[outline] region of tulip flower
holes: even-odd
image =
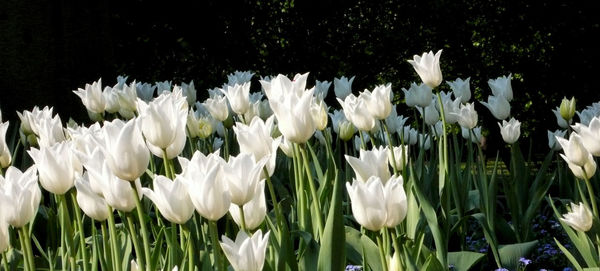
[[[216,122],[213,117],[209,114],[202,114],[199,110],[195,111],[193,110],[189,110],[188,113],[186,125],[188,134],[190,138],[199,138],[203,139],[207,138],[214,133],[216,129],[215,124]]]
[[[236,71],[227,75],[228,81],[228,85],[243,84],[251,81],[252,77],[253,77],[254,73],[250,71]]]
[[[243,205],[244,215],[245,220],[245,225],[248,230],[252,230],[260,226],[265,218],[267,211],[266,201],[264,189],[265,185],[265,181],[261,181],[257,186],[257,190],[255,191],[254,198],[247,203]],[[241,226],[242,222],[240,210],[239,205],[231,204],[229,208],[229,212],[237,225]]]
[[[561,115],[560,113],[560,109],[558,106],[557,108],[552,110],[557,120],[557,122],[558,126],[564,129],[568,128],[569,126],[570,121],[565,120]]]
[[[488,102],[479,102],[488,108],[494,116],[495,118],[499,120],[503,120],[507,118],[510,114],[510,105],[506,99],[502,96],[494,96],[492,95],[488,97]]]
[[[254,198],[257,190],[255,187],[259,185],[263,167],[270,157],[264,157],[257,162],[252,154],[246,153],[241,153],[236,157],[231,156],[229,161],[225,164],[223,166],[224,177],[228,184],[231,197],[231,202],[239,206],[242,206]]]
[[[46,190],[57,195],[64,195],[68,190],[74,186],[75,177],[82,174],[83,170],[81,163],[72,150],[72,142],[60,142],[51,147],[31,148],[28,152],[35,163],[40,176],[39,178],[41,186]]]
[[[310,111],[317,130],[320,131],[324,130],[327,126],[328,122],[328,107],[324,101],[320,100],[320,102],[316,97],[312,102]]]
[[[0,253],[4,253],[8,248],[10,244],[10,237],[8,231],[8,225],[0,216]]]
[[[569,167],[575,176],[579,178],[587,180],[592,177],[595,173],[596,169],[596,164],[591,153],[586,149],[581,138],[581,136],[576,133],[571,133],[571,134],[568,140],[563,138],[557,137],[556,139],[562,147],[564,151],[564,154],[560,154],[562,158],[566,161]]]
[[[216,166],[221,167],[227,163],[223,158],[219,156],[219,151],[205,155],[201,152],[197,150],[192,156],[193,157],[189,160],[183,157],[178,157],[178,160],[181,166],[182,170],[181,175],[186,179],[190,181],[194,181],[198,179],[200,175],[205,176]]]
[[[136,85],[136,89],[137,97],[141,99],[146,102],[150,102],[153,99],[154,93],[156,90],[156,86],[148,83],[137,82]]]
[[[488,80],[488,84],[491,89],[494,96],[503,96],[509,103],[513,98],[513,93],[511,84],[512,74],[510,74],[507,76],[498,77],[498,78],[494,80],[490,79]]]
[[[440,85],[442,81],[442,75],[439,62],[442,51],[441,49],[434,55],[432,51],[427,53],[423,53],[422,56],[414,55],[413,60],[408,60],[418,74],[422,81],[432,89]]]
[[[0,120],[0,168],[5,168],[9,166],[11,164],[12,160],[11,153],[6,142],[6,133],[8,129],[9,125],[9,122],[1,122],[1,118]]]
[[[423,107],[427,107],[431,103],[433,96],[431,87],[423,83],[419,85],[413,82],[408,90],[404,88],[402,88],[403,93],[404,91],[406,104],[410,107],[418,106]]]
[[[359,158],[354,157],[346,155],[344,156],[348,162],[353,169],[357,180],[365,182],[369,177],[374,176],[378,176],[383,180],[387,181],[391,175],[388,164],[388,147],[379,146],[381,147],[368,151],[361,149]]]
[[[189,192],[189,196],[193,205],[198,213],[203,217],[212,221],[217,221],[227,213],[231,204],[231,197],[227,187],[226,181],[223,177],[222,167],[218,164],[213,164],[211,168],[207,171],[201,170],[197,165],[188,168],[187,171],[191,170],[190,175],[194,177],[184,178]]]
[[[37,134],[39,138],[38,141],[39,146],[48,147],[52,146],[55,144],[66,140],[60,116],[56,115],[51,118],[45,118],[37,120],[38,133]]]
[[[499,127],[500,127],[501,135],[503,139],[506,143],[511,144],[515,143],[518,139],[520,135],[520,127],[521,123],[517,120],[513,118],[511,118],[508,122],[504,120],[503,119],[502,124],[498,123]]]
[[[392,105],[390,114],[388,116],[385,120],[385,125],[387,126],[390,133],[396,133],[399,128],[403,127],[407,119],[403,116],[398,116],[396,108],[396,105]]]
[[[560,220],[564,222],[573,228],[579,231],[585,232],[591,229],[593,222],[593,217],[592,213],[588,207],[583,203],[577,204],[571,203],[571,209],[568,213],[564,214]]]
[[[156,82],[155,85],[156,83],[157,94],[160,95],[164,93],[165,92],[170,92],[172,87],[171,88],[172,82],[167,80],[166,81],[160,82]]]
[[[394,227],[400,223],[406,216],[407,208],[406,194],[403,188],[403,181],[401,176],[396,177],[392,177],[384,183],[378,176],[372,176],[365,182],[354,179],[352,184],[346,183],[347,190],[352,203],[352,210],[354,217],[359,224],[368,229],[373,231],[377,231],[384,227]]]
[[[404,126],[398,133],[402,132],[401,137],[402,142],[403,140],[403,144],[415,145],[417,143],[418,137],[418,131],[413,128],[409,126]]]
[[[181,84],[182,93],[184,97],[185,97],[188,104],[190,105],[195,103],[197,99],[197,95],[193,80],[188,84],[184,83]]]
[[[403,270],[401,265],[400,260],[398,255],[398,251],[395,251],[392,257],[388,259],[388,271],[399,271]]]
[[[261,80],[262,86],[272,108],[274,102],[280,102],[287,96],[292,96],[301,97],[305,91],[306,85],[306,81],[308,77],[308,73],[303,74],[296,74],[291,81],[287,76],[280,74],[269,82]]]
[[[417,106],[417,110],[420,112],[421,116],[425,118],[424,120],[426,124],[431,125],[435,125],[440,119],[440,114],[436,108],[436,104],[432,101],[429,105],[424,108],[418,107]]]
[[[454,81],[446,81],[452,90],[453,94],[455,98],[460,100],[462,102],[460,103],[465,103],[469,101],[471,97],[470,84],[470,77],[465,80],[458,78]]]
[[[90,183],[88,171],[82,176],[78,177],[75,181],[75,186],[77,190],[77,201],[79,206],[83,211],[86,215],[97,221],[105,221],[108,217],[109,214],[106,202],[102,196],[98,194],[93,191]]]
[[[279,136],[277,139],[273,139],[270,134],[273,127],[274,117],[270,117],[267,121],[264,121],[258,117],[254,117],[248,125],[238,122],[233,128],[239,144],[240,149],[240,153],[248,153],[253,154],[256,161],[268,156],[270,157],[266,165],[269,175],[273,175],[276,163],[276,154],[282,139]]]
[[[349,79],[343,76],[340,78],[334,78],[334,91],[337,98],[343,100],[349,95],[352,93],[352,85],[353,81],[356,77],[354,76],[350,78]]]
[[[103,127],[104,141],[102,150],[106,159],[108,165],[112,173],[121,179],[129,181],[133,181],[140,177],[146,170],[148,166],[150,158],[150,154],[144,140],[142,133],[139,127],[141,123],[138,119],[133,119],[126,122],[117,119],[111,122],[105,122]]]
[[[108,165],[108,159],[103,165],[101,171],[89,170],[88,169],[89,179],[93,179],[98,182],[98,187],[100,187],[103,197],[108,205],[115,209],[125,212],[131,212],[136,206],[136,200],[129,180],[123,180],[113,174]],[[141,184],[139,178],[134,181],[140,200],[143,195],[141,191]]]
[[[259,271],[263,270],[265,256],[270,232],[268,232],[263,236],[262,232],[259,228],[251,237],[244,231],[239,231],[234,242],[223,234],[222,241],[220,244],[226,257],[231,264],[234,270],[239,271]]]
[[[380,85],[375,87],[372,92],[366,90],[359,95],[364,96],[365,102],[367,106],[367,109],[375,119],[382,120],[386,118],[390,114],[392,109],[391,98],[392,94],[391,91],[391,82],[386,85]]]
[[[35,165],[22,172],[16,168],[11,166],[6,171],[4,177],[0,175],[0,208],[1,220],[16,228],[20,228],[32,221],[37,213],[41,198],[41,191],[38,185]]]
[[[548,145],[550,149],[557,150],[561,150],[562,148],[562,146],[557,142],[556,138],[559,137],[564,138],[566,134],[567,131],[565,130],[557,130],[553,132],[549,131],[547,131],[548,141]]]
[[[236,113],[241,115],[245,114],[248,110],[250,105],[249,101],[250,81],[242,84],[229,85],[224,88],[219,90],[226,96],[228,100],[232,110]]]
[[[583,125],[579,123],[575,124],[573,128],[581,137],[582,142],[585,147],[592,155],[597,157],[600,156],[600,118],[595,116],[591,120],[588,126]]]
[[[363,131],[370,131],[374,128],[376,124],[376,120],[369,110],[367,103],[364,96],[355,97],[352,93],[346,97],[344,101],[338,98],[338,102],[342,105],[344,113],[346,117],[358,130]]]
[[[135,81],[128,85],[123,85],[123,87],[119,89],[115,87],[118,99],[119,107],[118,111],[121,116],[127,119],[135,118],[135,113],[138,109],[137,103],[138,99],[137,94],[137,89]]]
[[[23,133],[27,135],[32,134],[39,135],[39,121],[43,119],[52,119],[53,108],[46,106],[40,110],[36,105],[31,112],[26,110],[21,113],[17,111],[17,114],[21,121],[21,124],[20,128]]]
[[[293,143],[284,137],[279,146],[282,151],[286,156],[291,158],[294,156],[293,151]]]
[[[105,109],[105,101],[104,97],[102,93],[101,79],[97,80],[99,81],[94,82],[90,85],[91,84],[86,84],[84,89],[80,88],[77,90],[73,91],[76,95],[80,97],[84,106],[85,106],[88,111],[98,114],[104,113]]]
[[[454,114],[458,117],[457,118],[458,122],[461,127],[468,129],[472,129],[477,125],[478,117],[477,113],[474,108],[474,104],[472,103],[468,103],[464,105],[459,106],[461,107],[460,108],[459,112]]]
[[[140,115],[141,123],[141,129],[148,144],[150,151],[157,156],[162,157],[162,152],[166,150],[173,145],[178,145],[181,136],[185,137],[185,129],[187,121],[188,109],[187,102],[183,96],[180,89],[176,88],[173,93],[164,93],[151,102],[147,104],[141,100],[138,101],[138,111]],[[183,143],[185,143],[185,138],[183,138]],[[180,152],[172,156],[177,156]]]
[[[581,112],[576,112],[579,117],[580,121],[581,124],[585,125],[589,125],[590,122],[593,117],[600,116],[600,103],[594,103],[590,106],[587,106],[585,109],[580,111]],[[559,107],[557,107],[557,110],[559,110]]]
[[[392,150],[388,150],[388,159],[390,166],[394,167],[399,170],[403,170],[401,169],[408,164],[409,157],[408,156],[408,149],[409,151],[408,145],[402,145],[398,146],[394,146],[393,149],[393,153],[394,155],[392,157]]]
[[[331,85],[331,82],[327,81],[322,81],[316,80],[314,94],[317,99],[322,101],[323,100],[325,99],[328,93],[329,89]]]
[[[446,94],[445,92],[440,92],[444,111],[444,117],[447,124],[452,124],[457,123],[458,119],[456,115],[459,111],[461,102],[460,96],[453,100],[452,101],[450,93]],[[432,101],[432,102],[436,107],[438,111],[442,111],[436,98],[434,97]]]
[[[157,175],[153,181],[153,190],[146,188],[142,188],[142,193],[153,202],[159,210],[162,215],[170,222],[178,224],[184,224],[192,217],[194,210],[194,206],[191,201],[186,186],[182,177],[178,176],[173,181],[162,175]]]
[[[566,99],[566,96],[562,101],[559,108],[560,108],[560,114],[562,118],[568,121],[572,119],[575,114],[576,110],[576,102],[574,97],[573,96],[571,100]]]
[[[116,113],[120,110],[119,95],[118,93],[120,90],[116,88],[108,87],[109,86],[105,87],[103,91],[103,95],[105,100],[105,111],[112,114],[112,113]]]
[[[278,121],[279,129],[286,139],[295,143],[305,143],[314,133],[316,129],[315,122],[310,112],[313,97],[312,97],[314,89],[305,91],[299,96],[293,94],[284,96],[282,96],[278,101],[269,99],[271,107]]]
[[[219,121],[224,121],[228,118],[229,114],[229,110],[226,97],[224,96],[220,96],[213,98],[209,98],[203,103],[205,107],[210,113],[212,117]]]

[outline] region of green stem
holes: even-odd
[[[283,223],[280,218],[282,217],[282,213],[280,213],[279,204],[277,200],[276,195],[273,184],[272,183],[271,178],[266,168],[263,168],[263,173],[265,174],[266,178],[267,185],[271,198],[271,199],[276,217],[278,226],[281,226],[281,223]]]
[[[118,245],[117,244],[117,232],[115,224],[114,215],[113,217],[114,212],[112,208],[108,205],[109,214],[108,218],[108,222],[110,238],[111,247],[112,261],[113,270],[118,270],[120,269],[119,264],[119,259],[121,259]]]
[[[243,206],[238,206],[240,212],[241,220],[241,228],[244,232],[248,233],[248,231],[246,225],[245,216]]]
[[[98,260],[99,262],[99,246],[97,238],[97,230],[95,224],[95,222],[92,218],[91,222],[92,228],[91,226],[92,232],[92,258],[91,263],[92,271],[96,271],[98,270],[97,265]],[[102,270],[106,270],[106,267],[102,261],[100,259],[100,263]]]
[[[80,248],[83,262],[83,270],[86,271],[88,270],[88,266],[89,262],[88,255],[86,247],[85,237],[82,216],[80,208],[79,208],[76,196],[76,190],[71,190],[70,194],[72,200],[76,218],[76,223],[79,233]]]
[[[398,261],[396,262],[396,266],[398,266],[400,271],[404,270],[403,269],[403,265],[400,259],[400,247],[396,233],[395,229],[391,231],[391,236],[394,249],[394,253],[398,255],[398,257],[394,260]]]
[[[134,247],[135,253],[136,255],[140,255],[142,254],[142,250],[140,247],[139,239],[137,233],[137,231],[134,224],[133,213],[129,213],[125,214],[126,216],[128,226],[130,234]],[[144,262],[144,257],[137,256],[137,260],[138,268],[141,270],[143,270],[146,264],[145,260]]]
[[[213,267],[216,267],[216,270],[223,271],[224,264],[223,259],[221,256],[220,248],[220,244],[218,238],[218,231],[216,223],[216,221],[209,221],[209,229],[211,238],[212,246],[213,251],[214,263]]]
[[[225,126],[224,128],[224,138],[225,144],[224,157],[225,161],[228,161],[229,159],[229,139],[228,141],[229,134],[228,130]]]
[[[189,271],[194,271],[195,269],[193,240],[191,232],[186,225],[182,225],[182,232],[185,237],[186,237],[187,243],[186,249],[188,254],[189,261],[188,268]]]
[[[136,188],[135,182],[130,182],[135,199],[136,203],[136,207],[137,213],[141,228],[141,233],[143,241],[144,252],[145,262],[149,263],[151,258],[150,255],[150,248],[147,227],[145,221],[144,213],[141,202],[138,192]],[[146,266],[146,270],[150,271],[149,266]]]
[[[6,252],[2,252],[3,263],[4,269],[5,270],[11,270],[9,269],[8,260],[6,254]]]
[[[315,188],[312,172],[308,163],[308,156],[303,145],[299,148],[302,155],[304,167],[307,174],[307,178],[309,185],[310,192],[313,199],[312,200],[314,211],[314,215],[317,219],[318,228],[319,232],[315,239],[319,241],[319,238],[323,236],[324,226],[320,206],[320,201]]]
[[[69,212],[67,204],[67,199],[65,195],[59,195],[62,215],[61,216],[61,235],[65,242],[67,251],[67,255],[69,260],[70,266],[71,271],[76,271],[76,263],[75,259],[73,255],[74,251],[73,250],[74,248],[70,222],[71,223]],[[65,254],[62,255],[65,257]]]
[[[597,206],[594,192],[593,187],[588,177],[587,178],[587,173],[584,172],[585,181],[590,199],[591,205],[592,203],[593,213],[596,218],[600,217],[599,216],[598,210]]]
[[[30,270],[36,270],[34,261],[29,233],[27,225],[23,226],[23,227],[19,228],[19,235],[21,242],[21,247],[23,254],[24,260],[24,264],[27,268],[25,269]]]
[[[394,174],[394,176],[397,176],[399,171],[398,171],[396,163],[396,159],[393,147],[391,135],[387,126],[383,120],[381,122],[382,127],[383,126],[388,139],[389,150],[391,154],[392,160],[392,166]],[[400,147],[403,151],[403,146],[401,146]],[[406,159],[406,157],[403,157],[403,159]]]
[[[110,249],[108,240],[109,234],[107,233],[107,229],[106,227],[107,223],[102,222],[100,223],[101,227],[102,247],[102,254],[103,258],[101,260],[101,265],[103,261],[105,267],[102,268],[102,270],[107,270],[108,268],[107,263],[109,260],[111,261],[109,265],[112,266],[112,259],[108,254],[110,253]]]
[[[380,260],[384,271],[386,271],[388,270],[387,257],[384,250],[384,245],[382,241],[381,236],[378,234],[376,237],[377,243],[379,250]]]
[[[359,130],[359,132],[358,130],[361,141],[361,149],[366,149],[366,145],[364,139],[362,131]]]

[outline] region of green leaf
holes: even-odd
[[[535,246],[536,246],[539,241],[535,240],[529,242],[513,244],[505,245],[500,245],[498,251],[501,261],[502,267],[507,268],[512,270],[516,269],[519,263],[519,259],[522,257],[526,257]]]
[[[420,270],[423,271],[444,271],[446,270],[438,260],[432,253],[428,258],[424,265],[422,266]]]
[[[571,263],[578,271],[582,271],[583,270],[581,266],[575,258],[570,252],[570,251],[565,248],[555,237],[554,239],[560,250],[564,253],[567,258]]]
[[[337,176],[337,170],[335,170],[334,184],[332,202],[321,241],[321,246],[319,251],[318,266],[318,270],[342,270],[346,267],[345,250],[338,249],[338,244],[345,244],[344,221],[342,207],[343,193],[342,186],[343,181]],[[336,166],[330,158],[329,166]]]
[[[345,229],[346,249],[346,253],[351,263],[359,264],[362,262],[363,252],[364,250],[364,255],[367,261],[368,265],[371,270],[383,270],[379,256],[379,250],[376,244],[368,237],[362,234],[358,231],[352,227],[346,226]]]
[[[484,258],[485,254],[468,251],[461,251],[457,252],[448,252],[448,259],[449,265],[454,266],[455,270],[460,271],[468,271],[471,267]]]

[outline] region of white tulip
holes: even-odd
[[[504,120],[503,119],[502,124],[498,123],[498,124],[500,128],[501,135],[503,139],[506,143],[511,144],[515,143],[518,139],[520,135],[520,127],[521,123],[517,120],[513,118],[511,118],[508,122]]]
[[[463,138],[468,140],[470,138],[473,143],[480,144],[481,142],[482,137],[481,132],[481,127],[479,126],[472,129],[468,129],[461,127],[461,134]]]
[[[564,138],[566,134],[567,131],[565,130],[557,130],[553,132],[552,132],[548,130],[547,132],[548,140],[548,145],[550,149],[557,150],[561,150],[562,148],[562,146],[557,142],[556,138],[559,137]]]
[[[241,115],[245,114],[248,110],[250,106],[249,97],[250,85],[250,81],[245,83],[226,86],[225,88],[219,90],[226,96],[228,100],[232,110],[236,113]]]
[[[76,198],[79,206],[83,211],[86,215],[97,221],[105,221],[108,217],[109,213],[107,208],[108,206],[104,198],[99,195],[92,190],[91,184],[88,172],[85,172],[83,176],[79,176],[75,181],[75,186],[77,190],[77,194]]]
[[[356,179],[364,182],[372,176],[379,176],[382,180],[387,181],[391,175],[388,164],[388,147],[379,146],[379,148],[375,148],[372,150],[368,151],[361,149],[359,158],[354,157],[346,155],[344,156],[353,169],[355,173]]]
[[[221,246],[225,255],[235,271],[259,271],[263,270],[265,256],[269,238],[270,232],[268,232],[263,236],[262,232],[259,228],[250,238],[244,231],[239,231],[234,241],[223,235],[222,238]]]
[[[578,123],[573,126],[573,128],[581,137],[582,142],[585,147],[592,155],[597,157],[600,156],[600,117],[593,117],[587,126]]]
[[[367,102],[364,96],[357,97],[350,93],[343,101],[338,98],[338,102],[342,105],[344,113],[346,117],[358,130],[363,131],[371,131],[375,126],[377,122],[375,118],[371,113],[368,108]]]
[[[217,221],[226,214],[231,204],[231,197],[227,187],[227,183],[223,177],[222,166],[217,160],[207,161],[211,158],[205,158],[205,165],[194,164],[200,159],[199,155],[196,161],[192,162],[192,166],[187,167],[187,171],[191,177],[185,178],[191,201],[197,212],[202,216],[211,221]],[[212,164],[211,169],[200,169],[208,163]]]
[[[432,101],[429,105],[424,108],[418,107],[417,108],[417,109],[420,113],[423,118],[424,116],[425,123],[429,125],[435,125],[440,119],[440,114],[436,108],[436,104]]]
[[[386,85],[379,85],[374,88],[372,92],[366,89],[359,96],[364,96],[365,102],[367,106],[367,109],[375,119],[382,120],[386,118],[390,115],[392,108],[391,99],[392,93],[391,86],[391,82]]]
[[[135,180],[141,176],[147,169],[150,159],[150,155],[148,148],[144,142],[144,138],[139,127],[140,123],[138,119],[133,119],[126,122],[117,119],[113,121],[104,123],[103,132],[104,144],[100,144],[108,165],[112,173],[124,180],[131,181]]]
[[[94,82],[90,85],[91,84],[86,84],[84,89],[80,88],[77,90],[73,91],[76,95],[80,97],[84,106],[85,106],[88,111],[95,113],[100,114],[104,113],[105,109],[105,101],[104,97],[102,93],[101,79],[97,80],[99,81]]]
[[[136,206],[136,200],[134,196],[130,181],[121,179],[113,174],[109,168],[108,163],[107,162],[103,164],[101,171],[88,171],[89,178],[98,181],[98,185],[102,191],[102,195],[108,205],[115,209],[125,212],[131,212]],[[141,189],[141,184],[139,179],[135,179],[134,182],[140,201],[143,196]]]
[[[510,105],[506,99],[502,96],[496,96],[490,95],[488,98],[488,102],[479,102],[482,104],[486,107],[488,108],[495,118],[499,120],[503,120],[507,118],[510,114]]]
[[[274,117],[270,117],[267,121],[264,121],[258,117],[254,117],[248,125],[238,122],[233,128],[240,147],[240,153],[249,153],[254,155],[255,160],[259,160],[265,157],[269,156],[270,158],[266,165],[267,170],[270,176],[274,173],[276,162],[276,158],[277,150],[281,142],[281,136],[274,140],[270,135],[273,128]]]
[[[478,115],[474,108],[474,104],[472,103],[468,103],[464,105],[459,106],[461,107],[460,108],[459,112],[454,114],[457,116],[457,120],[460,126],[467,129],[473,129],[477,124],[478,119]]]
[[[336,97],[343,100],[349,95],[352,93],[352,84],[355,78],[355,76],[353,76],[349,79],[343,76],[340,78],[334,78],[334,90]]]
[[[388,150],[388,159],[390,166],[394,167],[394,165],[397,170],[402,170],[402,168],[408,164],[409,157],[408,156],[408,152],[409,150],[408,145],[402,145],[398,146],[394,146],[393,149],[393,158],[392,155],[392,150]]]
[[[580,136],[576,133],[571,133],[571,134],[568,140],[563,138],[557,137],[556,139],[562,147],[564,151],[564,154],[560,154],[562,158],[566,161],[569,167],[575,176],[582,179],[588,179],[592,177],[595,173],[596,169],[596,164],[591,153],[586,149],[584,145]]]
[[[513,98],[513,93],[511,84],[512,74],[507,75],[509,76],[505,76],[499,77],[495,79],[490,79],[488,80],[488,84],[491,89],[494,96],[503,96],[509,103]]]
[[[265,181],[261,181],[257,187],[257,191],[255,191],[254,198],[247,203],[243,205],[244,215],[245,220],[245,225],[248,230],[252,230],[260,226],[265,218],[267,211],[266,201],[264,189],[265,185]],[[232,203],[229,208],[229,212],[236,224],[241,226],[242,221],[239,206]]]
[[[224,177],[227,182],[231,197],[231,203],[242,206],[254,198],[255,191],[257,191],[256,186],[258,186],[261,179],[260,179],[264,165],[268,161],[269,157],[264,157],[257,162],[252,154],[246,153],[241,153],[235,157],[231,156],[229,161],[225,164],[223,166]]]
[[[154,93],[156,90],[156,85],[154,85],[147,83],[137,82],[136,85],[136,89],[137,97],[141,99],[146,102],[150,102],[153,99]]]
[[[413,82],[408,90],[404,88],[401,88],[405,95],[405,100],[406,104],[410,107],[418,106],[423,107],[427,107],[431,103],[433,96],[432,92],[432,88],[426,84],[423,83],[419,85]]]
[[[423,53],[422,56],[414,55],[413,60],[408,60],[420,77],[423,83],[427,84],[430,88],[434,88],[440,85],[442,81],[442,75],[439,62],[442,51],[441,49],[434,55],[432,51],[427,53]]]
[[[462,81],[462,78],[458,78],[454,81],[446,81],[452,90],[455,99],[460,99],[461,103],[465,103],[469,101],[471,97],[470,84],[470,77]]]
[[[141,129],[148,144],[153,146],[161,150],[158,154],[153,151],[155,155],[162,157],[162,150],[165,150],[176,142],[178,134],[185,133],[185,129],[187,121],[188,109],[187,102],[183,96],[180,89],[176,88],[173,92],[163,93],[151,102],[147,104],[140,99],[138,102],[138,111],[140,115],[141,123]]]
[[[402,144],[414,145],[417,143],[418,137],[418,132],[416,129],[412,128],[409,126],[405,126],[397,133],[402,133],[401,136],[401,141],[403,141]]]
[[[219,121],[224,121],[228,118],[229,114],[229,109],[227,104],[227,100],[225,96],[219,96],[221,97],[209,98],[203,103],[205,107],[210,113],[212,117]]]
[[[37,120],[38,133],[37,134],[39,137],[38,142],[39,146],[48,147],[52,146],[58,143],[66,140],[66,138],[60,117],[56,115],[52,118],[45,118]]]
[[[228,81],[228,85],[243,84],[247,82],[250,82],[254,74],[250,71],[236,71],[232,73],[227,75]]]
[[[564,214],[560,220],[564,222],[573,228],[579,231],[585,232],[591,229],[593,222],[593,217],[592,213],[588,207],[583,203],[578,204],[571,203],[571,209],[568,213]]]
[[[183,95],[186,99],[188,104],[190,105],[195,103],[197,98],[197,95],[193,80],[188,84],[184,83],[181,84],[181,87]]]
[[[325,99],[328,93],[329,89],[331,85],[331,82],[326,81],[322,81],[316,80],[315,86],[315,90],[314,94],[317,99],[322,101],[323,100]]]
[[[82,174],[83,170],[81,163],[72,150],[72,142],[60,142],[51,147],[31,148],[28,152],[35,163],[40,177],[39,177],[41,186],[46,190],[57,195],[63,195],[74,186],[75,177]]]
[[[146,188],[142,188],[143,194],[151,200],[157,207],[162,215],[170,222],[178,224],[184,224],[192,217],[194,210],[194,205],[193,205],[184,182],[183,177],[179,176],[174,179],[176,180],[171,180],[166,177],[161,175],[156,175],[153,181],[153,190]]]
[[[278,127],[281,132],[289,141],[300,144],[300,143],[304,143],[310,139],[316,130],[315,122],[310,112],[313,96],[314,88],[304,92],[299,96],[292,94],[286,96],[282,96],[278,101],[269,99],[271,107],[278,122]]]
[[[558,107],[555,108],[557,109],[553,109],[552,112],[554,113],[557,120],[557,122],[558,126],[564,129],[568,128],[570,122],[568,122],[561,116],[560,112],[560,108]]]
[[[0,168],[4,168],[8,167],[11,163],[12,162],[12,158],[11,153],[6,142],[6,133],[8,129],[9,125],[9,122],[1,122],[1,118],[0,121]]]
[[[6,171],[4,177],[0,175],[0,213],[3,217],[0,217],[0,223],[5,222],[16,228],[20,228],[33,220],[38,210],[41,198],[41,191],[38,185],[35,165],[22,172],[16,168],[11,166]]]

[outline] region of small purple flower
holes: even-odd
[[[532,261],[523,257],[522,256],[519,260],[519,262],[526,266],[529,265]]]
[[[499,269],[495,269],[495,271],[510,271],[508,269],[504,268],[497,268]]]
[[[362,267],[361,266],[347,265],[345,269],[345,271],[362,271]]]
[[[573,271],[573,269],[569,267],[565,267],[564,269],[563,267],[563,271]]]

